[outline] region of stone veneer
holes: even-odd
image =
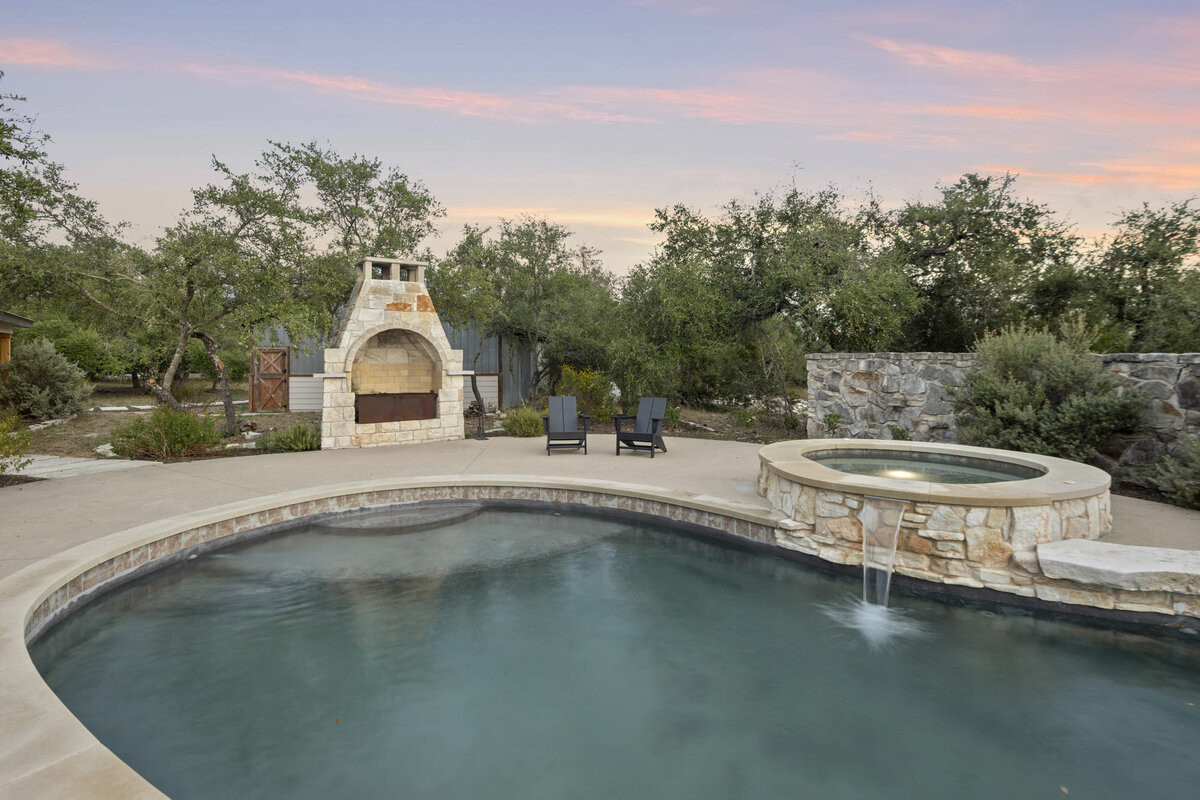
[[[974,353],[919,352],[915,353],[843,353],[807,355],[809,410],[806,430],[810,439],[826,435],[822,421],[827,413],[841,414],[841,436],[892,439],[891,426],[905,428],[914,441],[955,442],[956,436],[950,389],[961,385],[965,374],[978,364]],[[1113,440],[1104,450],[1105,467],[1127,479],[1137,479],[1136,469],[1157,462],[1181,435],[1200,436],[1200,353],[1117,353],[1098,356],[1109,369],[1154,397],[1147,416],[1148,434]]]
[[[424,264],[386,259],[371,258],[357,264],[358,278],[339,329],[324,352],[322,435],[322,450],[461,439],[464,435],[463,402],[463,376],[462,351],[452,349],[424,284]],[[371,391],[437,391],[437,418],[360,424],[355,422],[355,388]],[[373,277],[372,264],[384,269],[383,277]]]

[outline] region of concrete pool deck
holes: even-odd
[[[531,477],[591,479],[663,488],[674,494],[719,497],[771,513],[768,502],[755,493],[761,445],[687,438],[668,438],[669,452],[652,459],[640,454],[613,455],[614,437],[610,435],[590,436],[588,456],[573,452],[545,456],[542,439],[494,438],[484,442],[465,440],[404,447],[337,450],[213,459],[153,465],[135,470],[106,472],[0,488],[0,579],[32,563],[96,538],[158,519],[295,490],[349,482],[441,476],[504,475]],[[1114,528],[1102,542],[1200,551],[1200,512],[1126,497],[1112,496]]]
[[[0,488],[0,702],[6,710],[0,736],[0,796],[11,798],[117,798],[162,796],[99,743],[75,720],[34,671],[23,642],[32,607],[45,600],[64,574],[77,574],[115,553],[139,546],[148,553],[156,540],[223,517],[285,506],[330,491],[370,492],[376,487],[431,484],[462,487],[476,482],[502,486],[563,487],[651,499],[699,510],[700,518],[723,513],[764,529],[780,517],[756,491],[760,445],[684,438],[668,438],[669,453],[652,458],[642,455],[613,456],[613,436],[591,436],[590,454],[558,453],[546,457],[542,439],[463,440],[413,446],[222,458],[107,472]],[[1200,551],[1200,513],[1113,496],[1114,531],[1104,542]]]

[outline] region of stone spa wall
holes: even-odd
[[[1037,544],[1071,538],[1096,539],[1111,526],[1108,495],[1083,499],[1068,499],[1037,506],[1009,507],[912,501],[903,515],[895,562],[896,573],[940,584],[990,589],[1045,600],[1114,608],[1116,600],[1100,592],[1045,579],[1038,564]],[[794,525],[777,529],[777,545],[819,557],[830,562],[855,565],[862,563],[862,525],[857,517],[864,501],[863,496],[802,485],[765,469],[759,479],[763,494],[773,507],[794,519]],[[1165,601],[1152,609],[1140,602],[1135,610],[1175,614]]]
[[[920,352],[916,353],[845,353],[807,355],[809,407],[807,430],[809,439],[828,436],[822,423],[826,414],[834,413],[842,415],[840,435],[852,438],[891,439],[891,426],[905,428],[913,441],[955,442],[956,435],[950,390],[960,385],[966,373],[976,367],[976,356],[971,353]],[[1109,369],[1154,397],[1147,419],[1150,433],[1113,441],[1104,452],[1104,466],[1124,478],[1136,480],[1136,469],[1155,463],[1181,435],[1200,435],[1200,353],[1123,353],[1098,356]]]
[[[1111,510],[1106,475],[1100,470],[1059,459],[1036,456],[1051,468],[1043,478],[982,486],[949,486],[873,478],[836,472],[804,459],[804,453],[824,446],[816,442],[787,442],[766,446],[760,453],[759,494],[786,519],[775,527],[776,545],[838,564],[862,564],[863,525],[859,518],[871,495],[907,503],[901,520],[895,558],[895,573],[940,585],[995,591],[1036,600],[1127,612],[1153,613],[1181,618],[1200,617],[1200,578],[1191,572],[1200,566],[1200,557],[1179,565],[1167,561],[1146,565],[1146,548],[1113,546],[1094,541],[1111,529]],[[1102,568],[1110,556],[1132,568],[1128,574]],[[1054,551],[1064,545],[1100,548],[1095,554]],[[892,447],[916,450],[957,446],[899,443]],[[915,497],[906,498],[894,489],[908,482]],[[1101,552],[1114,547],[1122,553]],[[1160,550],[1153,559],[1167,557]]]

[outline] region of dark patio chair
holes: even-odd
[[[542,416],[547,437],[546,449],[549,456],[552,449],[582,448],[585,455],[587,454],[587,435],[591,416],[577,413],[576,397],[572,396],[554,396],[549,399],[548,414]],[[581,430],[579,424],[581,419],[583,424]]]
[[[662,424],[665,418],[666,398],[640,398],[637,416],[627,415],[614,416],[616,436],[616,455],[620,455],[622,448],[635,451],[649,451],[652,459],[657,448],[667,453],[662,434]],[[622,431],[622,421],[634,420],[633,430]]]

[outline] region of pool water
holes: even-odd
[[[1043,470],[1002,461],[950,454],[896,450],[860,449],[839,448],[808,453],[805,457],[830,468],[852,474],[886,478],[953,484],[977,484],[1029,479],[1045,474]]]
[[[103,743],[172,798],[820,798],[1052,798],[1194,798],[1200,773],[1200,646],[1021,616],[1002,616],[903,597],[892,600],[928,632],[880,651],[822,611],[828,604],[858,593],[857,581],[817,573],[791,562],[689,537],[653,525],[596,517],[490,509],[440,527],[412,530],[376,517],[366,528],[320,523],[197,558],[114,591],[65,620],[34,645],[32,656],[50,686]]]

